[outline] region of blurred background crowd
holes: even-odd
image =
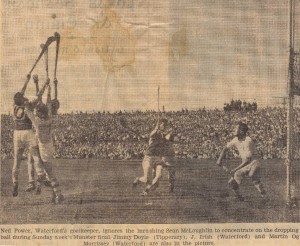
[[[224,106],[224,111],[256,111],[257,109],[257,105],[256,101],[252,102],[253,103],[244,101],[243,102],[240,100],[231,100],[231,102],[229,103],[225,103]]]
[[[216,159],[226,143],[232,139],[233,126],[240,121],[246,122],[250,129],[249,134],[255,141],[260,157],[264,159],[285,158],[286,152],[286,110],[282,108],[270,108],[251,110],[231,111],[202,109],[196,110],[185,110],[162,113],[165,117],[171,121],[176,138],[174,145],[177,158]],[[148,142],[149,133],[154,129],[157,119],[157,112],[151,111],[139,111],[129,112],[121,111],[113,113],[105,112],[59,114],[54,118],[53,131],[53,138],[56,151],[55,158],[72,158],[76,159],[85,158],[110,159],[122,160],[129,159],[141,159]],[[1,115],[1,159],[13,158],[13,119],[11,115]],[[296,108],[296,118],[294,122],[294,140],[296,144],[294,151],[296,159],[300,157],[299,145],[300,137],[300,124],[299,120],[300,110]],[[227,158],[234,158],[237,154],[234,150],[228,154]],[[126,126],[120,122],[126,120]]]

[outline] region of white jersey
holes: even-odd
[[[238,137],[233,138],[232,141],[229,142],[226,147],[228,148],[235,147],[236,147],[242,160],[242,161],[246,161],[249,158],[254,158],[258,157],[256,156],[257,154],[255,146],[252,140],[248,135],[245,139],[246,140],[240,141],[238,138]]]
[[[44,144],[48,143],[52,141],[52,133],[51,131],[52,121],[50,118],[46,120],[43,120],[38,117],[35,116],[32,111],[31,111],[26,108],[25,111],[28,117],[32,122],[36,131],[36,135],[38,139],[38,141]]]

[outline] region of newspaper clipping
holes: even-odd
[[[300,245],[299,177],[300,144],[300,0],[245,1],[231,0],[26,0],[1,0],[1,182],[0,245],[145,246]]]

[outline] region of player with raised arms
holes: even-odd
[[[143,195],[147,195],[150,191],[154,191],[158,186],[162,176],[163,169],[166,169],[168,171],[169,191],[171,194],[174,190],[175,182],[175,175],[176,171],[175,166],[175,153],[173,145],[173,143],[175,139],[173,132],[173,130],[170,123],[167,119],[162,119],[163,123],[164,121],[164,126],[162,131],[161,132],[162,136],[161,157],[161,162],[154,166],[152,175],[154,177],[151,184],[147,186],[144,192],[143,191]]]
[[[52,107],[51,92],[51,88],[49,84],[50,80],[47,79],[48,90],[47,99],[46,105],[42,103],[36,107],[36,114],[34,114],[32,108],[26,105],[25,112],[32,122],[36,131],[36,135],[38,143],[39,151],[43,166],[44,169],[50,181],[50,185],[53,191],[52,202],[57,204],[62,202],[64,198],[59,188],[59,184],[57,180],[53,174],[52,167],[52,161],[54,150],[53,142],[52,137]],[[38,173],[38,178],[37,182],[38,186],[39,186],[47,180],[45,173]]]
[[[168,122],[169,128],[164,136],[164,147],[162,155],[163,167],[167,169],[168,173],[169,187],[169,191],[171,194],[174,190],[175,184],[175,176],[176,172],[175,163],[175,153],[173,144],[176,139],[173,131],[173,127],[172,127],[170,122]]]
[[[232,176],[228,183],[233,190],[237,199],[243,202],[244,198],[239,191],[239,187],[242,181],[243,177],[247,176],[251,178],[254,185],[257,190],[258,190],[262,197],[264,197],[266,193],[260,180],[260,168],[261,164],[257,159],[257,151],[255,146],[251,138],[247,136],[248,128],[247,124],[243,123],[239,123],[236,127],[234,134],[235,136],[226,146],[222,151],[217,161],[217,165],[221,166],[225,171],[230,173]],[[233,147],[237,149],[242,160],[242,163],[238,166],[230,171],[227,167],[222,164],[223,157],[224,157],[227,150]]]
[[[27,105],[26,107],[33,109],[38,103],[44,92],[46,85],[42,88],[38,94],[36,99],[30,102],[24,95],[28,84],[32,75],[28,74],[24,85],[22,89],[14,95],[14,112],[13,116],[14,120],[14,162],[12,170],[13,191],[12,193],[15,198],[18,194],[18,177],[22,156],[26,147],[29,149],[30,156],[33,158],[36,171],[41,173],[41,166],[38,147],[33,128],[32,122],[29,118],[25,113],[25,104]]]
[[[151,190],[158,185],[158,182],[160,177],[159,173],[161,172],[162,166],[162,160],[161,156],[164,143],[164,137],[162,132],[165,128],[167,121],[166,119],[158,119],[157,123],[155,128],[150,134],[149,142],[142,162],[143,171],[144,175],[135,179],[133,183],[133,187],[136,187],[140,183],[148,184],[146,188],[142,195],[145,195]],[[153,169],[157,170],[156,171],[155,178],[151,179]]]

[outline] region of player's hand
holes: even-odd
[[[50,83],[50,81],[49,77],[46,81],[46,82],[47,87]]]
[[[31,76],[31,74],[27,74],[27,80],[30,80]]]
[[[229,172],[231,175],[235,175],[233,174],[237,171],[234,169]]]
[[[38,83],[39,80],[38,75],[33,75],[33,79],[35,83]]]
[[[55,85],[59,84],[58,83],[58,81],[56,77],[53,82],[54,82]]]

